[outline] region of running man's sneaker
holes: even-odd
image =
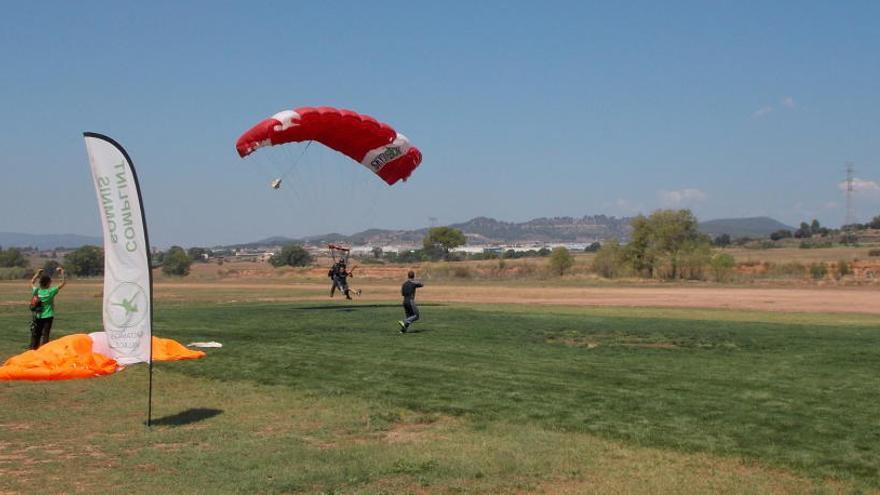
[[[361,289],[357,289],[356,294],[356,295],[360,296],[362,294],[362,290]]]
[[[405,322],[403,321],[398,321],[398,323],[400,326],[400,333],[406,333],[407,329],[407,326]]]

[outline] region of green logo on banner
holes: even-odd
[[[141,323],[144,319],[146,315],[147,305],[147,298],[146,293],[142,287],[132,282],[120,282],[112,291],[108,300],[110,302],[105,309],[111,323],[117,327],[122,328],[127,328],[135,326]]]

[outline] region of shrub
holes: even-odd
[[[775,241],[787,238],[791,238],[793,235],[791,231],[784,229],[780,229],[770,234],[770,239]]]
[[[557,247],[552,250],[549,262],[549,267],[552,273],[562,276],[574,265],[574,259],[567,248],[563,247]]]
[[[47,260],[44,264],[42,268],[45,274],[53,277],[55,276],[55,272],[61,265],[57,261],[53,260]]]
[[[288,245],[283,247],[280,253],[276,253],[269,259],[269,263],[274,267],[289,266],[295,267],[300,266],[307,266],[311,263],[312,259],[311,255],[301,246],[297,245]]]
[[[868,256],[875,257],[880,256],[880,249],[872,249],[868,251]]]
[[[174,246],[168,250],[163,259],[162,270],[166,275],[185,276],[189,274],[190,267],[192,263],[192,259],[182,247]]]
[[[726,253],[719,253],[712,257],[710,264],[714,279],[718,282],[725,282],[731,279],[736,262],[733,256]]]
[[[459,278],[464,279],[471,278],[474,274],[470,265],[464,264],[445,262],[432,262],[422,264],[420,270],[422,278],[439,280],[440,279]]]
[[[624,270],[625,258],[625,252],[616,239],[608,242],[600,248],[592,262],[592,268],[595,273],[605,278],[614,278],[620,276]]]
[[[104,269],[104,253],[102,248],[87,245],[79,248],[67,254],[64,258],[64,265],[67,271],[76,276],[96,276],[103,275]]]
[[[9,268],[13,267],[26,268],[29,264],[28,260],[23,255],[22,251],[16,248],[10,248],[6,250],[0,249],[0,267],[4,267]]]
[[[714,238],[712,242],[714,246],[721,247],[725,247],[730,245],[732,241],[730,235],[725,233],[718,236]]]
[[[757,249],[773,249],[780,248],[783,247],[779,244],[775,242],[766,240],[761,240],[761,241],[757,243]]]
[[[678,262],[678,267],[679,277],[683,279],[694,280],[702,280],[705,278],[704,273],[705,268],[711,263],[711,250],[708,243],[689,243],[684,246],[679,255]]]
[[[841,278],[852,273],[851,265],[845,260],[839,260],[836,266],[837,278]]]
[[[833,244],[830,240],[823,241],[819,241],[805,240],[800,243],[799,247],[802,249],[810,249],[831,248]]]
[[[772,275],[778,276],[802,278],[806,272],[806,267],[802,264],[795,261],[781,264],[771,264],[768,268],[768,272]]]
[[[471,278],[472,274],[470,268],[466,265],[456,265],[453,269],[453,276],[456,278]]]
[[[810,274],[814,280],[820,280],[826,277],[828,273],[827,267],[825,263],[813,263],[810,267]]]
[[[21,267],[0,267],[0,280],[15,280],[26,279],[33,275],[33,271],[29,269]]]

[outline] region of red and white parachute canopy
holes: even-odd
[[[371,117],[348,110],[325,107],[301,107],[294,110],[282,111],[259,123],[243,134],[238,140],[236,146],[239,155],[243,158],[261,147],[313,140],[342,153],[368,168],[390,185],[408,178],[414,169],[418,167],[422,158],[421,152],[409,142],[407,138],[389,126]]]

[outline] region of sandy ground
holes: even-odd
[[[698,308],[746,309],[764,311],[820,313],[845,313],[880,314],[880,291],[875,289],[839,288],[793,289],[789,288],[659,287],[516,287],[473,285],[431,285],[419,290],[419,301],[442,303],[447,302],[485,304],[527,304],[583,306]],[[214,283],[183,283],[157,284],[158,292],[164,289],[222,287],[228,289],[267,289],[267,283]],[[399,300],[399,284],[372,284],[365,287],[363,298],[371,300]],[[289,287],[293,289],[316,291],[316,296],[283,297],[285,299],[326,300],[327,284],[270,284],[274,288]]]

